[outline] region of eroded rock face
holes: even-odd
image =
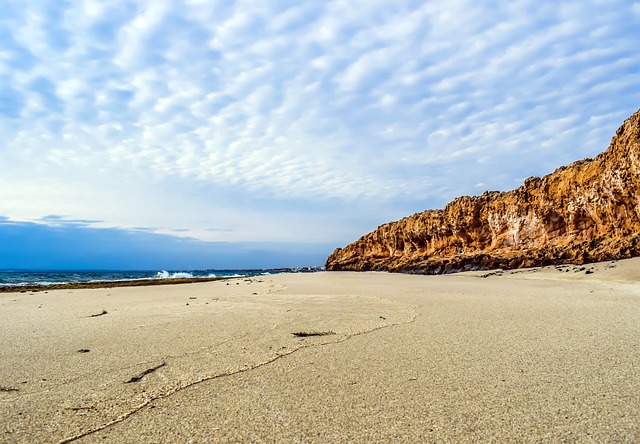
[[[324,266],[329,270],[382,270],[434,274],[477,269],[516,268],[565,263],[581,263],[632,257],[640,255],[640,110],[618,129],[608,149],[594,158],[575,162],[542,178],[531,177],[521,187],[509,192],[486,192],[480,196],[456,198],[441,210],[428,210],[382,226],[342,249],[335,249]]]

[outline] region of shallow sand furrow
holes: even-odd
[[[161,393],[136,406],[131,410],[123,414],[109,422],[93,429],[86,431],[74,436],[63,439],[59,444],[66,444],[75,441],[93,434],[126,420],[155,401],[166,398],[182,390],[195,386],[204,382],[235,375],[257,369],[270,364],[278,360],[310,347],[319,347],[343,342],[357,336],[359,336],[386,328],[414,322],[417,315],[415,312],[413,316],[409,321],[400,323],[381,325],[370,330],[358,332],[343,336],[336,340],[314,344],[307,344],[280,354],[268,360],[259,363],[251,367],[239,369],[235,371],[218,374],[210,375],[191,382],[187,384],[176,387],[164,393]]]
[[[235,284],[218,283],[181,286],[110,290],[108,295],[95,290],[23,296],[17,303],[15,315],[0,335],[21,335],[20,340],[1,351],[7,358],[0,363],[0,377],[4,380],[24,383],[8,403],[0,404],[0,414],[9,421],[4,435],[8,442],[30,442],[36,430],[41,442],[65,442],[89,435],[123,421],[155,401],[202,382],[240,373],[263,366],[301,349],[339,341],[408,319],[409,308],[404,304],[363,296],[307,294],[281,295],[285,287],[268,282],[261,283],[240,281]],[[332,330],[336,335],[300,339],[291,334],[296,330]],[[92,318],[74,314],[96,311],[87,307],[108,305],[108,315]],[[50,303],[48,312],[38,309],[43,299]],[[367,308],[383,314],[385,319],[367,312]]]

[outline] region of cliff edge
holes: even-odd
[[[337,248],[326,261],[326,270],[372,270],[432,274],[498,268],[509,269],[566,263],[582,263],[633,257],[640,255],[640,109],[618,129],[608,149],[594,158],[577,161],[542,178],[530,177],[516,190],[505,192],[486,192],[479,196],[457,198],[440,210],[429,210],[383,225],[344,248]]]

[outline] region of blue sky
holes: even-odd
[[[349,243],[380,224],[429,208],[439,208],[456,196],[516,188],[527,176],[547,174],[558,166],[604,151],[620,123],[640,107],[640,32],[640,1],[510,1],[313,1],[309,0],[73,1],[0,0],[0,224],[0,265],[108,267],[119,259],[128,268],[169,268],[250,266],[267,261],[272,266],[320,265],[333,248]],[[83,245],[84,254],[66,253],[60,245]]]

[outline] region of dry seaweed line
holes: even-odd
[[[145,376],[153,372],[166,365],[166,362],[163,362],[158,365],[154,367],[147,369],[135,376],[125,382],[126,383],[138,382],[140,380]]]

